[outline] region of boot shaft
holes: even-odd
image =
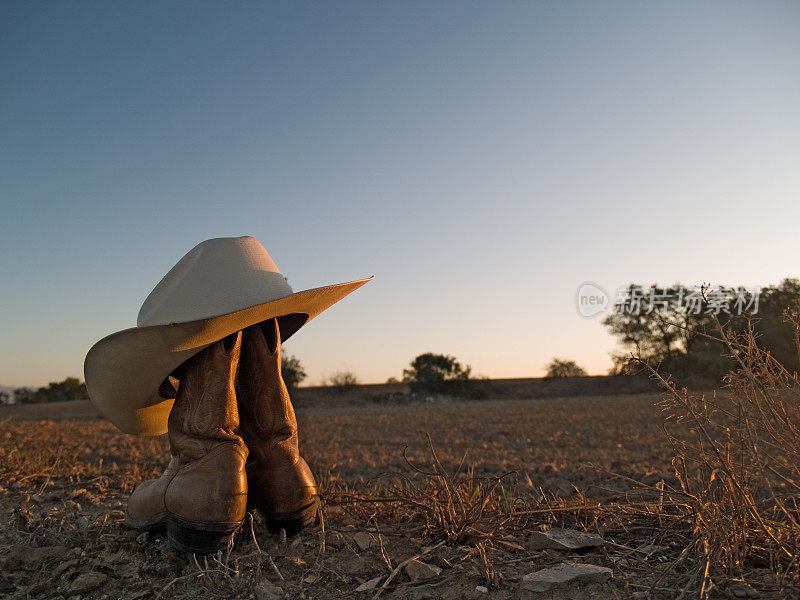
[[[240,359],[242,336],[240,331],[203,350],[183,364],[176,374],[180,382],[168,423],[169,438],[173,455],[179,456],[181,464],[203,457],[218,444],[226,442],[241,445],[243,440],[234,432],[239,425],[239,416],[234,383]]]
[[[280,332],[277,321],[273,320],[248,328],[243,333],[240,367],[237,383],[237,394],[241,415],[241,422],[239,430],[250,452],[247,467],[249,502],[260,511],[270,529],[276,531],[282,528],[292,534],[313,523],[317,514],[317,490],[313,475],[305,461],[300,455],[296,418],[281,371]]]
[[[242,334],[239,374],[236,386],[236,392],[241,419],[238,432],[250,450],[253,459],[266,460],[276,446],[281,446],[284,452],[298,454],[298,441],[296,416],[281,371],[280,331],[276,319],[245,329]]]

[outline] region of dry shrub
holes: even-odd
[[[696,575],[702,598],[711,586],[715,570],[720,569],[729,577],[743,577],[751,568],[766,567],[786,583],[799,577],[800,532],[800,380],[759,346],[751,321],[738,332],[716,320],[719,334],[713,338],[723,341],[738,367],[725,378],[723,387],[710,396],[693,394],[685,388],[679,389],[650,366],[644,365],[666,390],[663,406],[668,415],[667,431],[676,452],[673,462],[681,489],[676,491],[686,504],[694,536],[694,549],[699,570]],[[796,341],[800,339],[800,305],[784,311],[784,319],[794,331]]]
[[[364,496],[350,495],[340,498],[345,502],[364,502],[377,505],[387,505],[393,509],[394,514],[386,516],[393,522],[403,521],[422,522],[421,532],[433,542],[462,545],[476,544],[501,534],[517,502],[512,491],[515,472],[508,472],[498,476],[475,476],[473,467],[466,464],[466,453],[456,468],[450,471],[441,463],[431,439],[428,435],[429,463],[423,467],[414,464],[404,455],[409,472],[394,471],[380,475],[369,482],[370,492]]]
[[[337,393],[343,393],[351,390],[360,384],[356,375],[350,371],[344,370],[342,371],[338,371],[329,376],[325,381],[324,384],[332,388]]]

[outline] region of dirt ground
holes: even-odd
[[[0,484],[0,598],[258,598],[444,598],[677,598],[682,550],[687,547],[689,532],[680,530],[666,508],[653,511],[654,491],[673,482],[670,455],[656,394],[561,399],[363,403],[298,407],[302,451],[316,475],[324,498],[324,525],[289,541],[269,534],[256,514],[248,518],[228,550],[209,557],[185,556],[170,550],[164,535],[131,530],[122,525],[124,504],[138,482],[159,475],[169,456],[167,439],[126,436],[101,419],[22,420],[0,413]],[[606,581],[572,584],[544,592],[525,591],[523,575],[569,561],[611,568],[614,576]],[[603,535],[603,546],[575,551],[541,549],[531,541],[535,531],[564,527]],[[453,485],[469,488],[468,526],[458,536],[435,519],[447,507],[445,477],[429,474],[442,468]],[[710,597],[791,597],[791,590],[764,583],[760,591],[720,575]],[[424,565],[422,576],[403,565],[416,556]],[[651,498],[637,505],[637,493]],[[753,581],[768,580],[754,570]]]

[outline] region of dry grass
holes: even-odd
[[[792,590],[800,579],[800,395],[800,384],[795,373],[791,373],[760,347],[752,327],[737,333],[717,322],[719,340],[723,341],[738,367],[726,377],[724,387],[710,395],[697,395],[676,386],[650,369],[666,390],[662,406],[676,426],[668,429],[668,436],[674,448],[674,463],[679,485],[671,494],[684,508],[691,523],[693,535],[691,551],[696,560],[692,586],[700,598],[704,597],[721,581],[734,579],[745,581],[760,569],[768,569],[779,589]],[[784,312],[787,323],[793,328],[796,340],[800,340],[800,310],[796,307]]]
[[[788,561],[778,568],[745,562],[740,570],[728,570],[723,554],[704,554],[699,515],[711,515],[697,487],[681,490],[681,481],[696,487],[701,480],[677,479],[671,462],[675,451],[662,431],[663,417],[655,395],[609,397],[421,403],[406,405],[298,408],[302,450],[322,484],[325,500],[325,531],[316,530],[295,541],[269,535],[257,517],[235,536],[232,548],[205,559],[174,554],[161,536],[124,529],[121,509],[137,482],[158,474],[166,461],[167,440],[125,436],[103,421],[0,421],[0,558],[22,547],[61,546],[69,553],[31,569],[1,558],[0,596],[65,598],[79,576],[90,571],[108,576],[100,587],[82,595],[86,598],[250,598],[266,580],[280,587],[287,598],[383,597],[388,598],[519,598],[521,575],[568,560],[611,567],[616,575],[612,583],[554,592],[551,598],[628,598],[637,591],[653,598],[730,597],[739,579],[746,578],[766,597],[791,597],[793,590]],[[550,527],[568,527],[602,534],[607,545],[578,555],[550,550],[534,550],[530,542],[532,531]],[[410,582],[403,567],[413,556],[443,569],[433,581]],[[379,576],[381,581],[368,594],[354,593],[355,587]],[[376,542],[362,550],[354,536],[368,533]],[[685,423],[667,425],[672,438],[679,439]],[[478,585],[488,588],[488,596],[475,590]]]
[[[360,502],[374,505],[387,504],[401,512],[406,512],[407,520],[420,521],[419,531],[433,542],[462,545],[475,544],[500,536],[504,526],[511,518],[510,514],[515,504],[510,488],[503,486],[504,481],[515,476],[514,471],[495,476],[477,476],[474,472],[474,466],[467,463],[466,452],[458,465],[451,471],[443,465],[431,440],[428,435],[429,459],[425,467],[418,466],[408,459],[404,448],[404,454],[409,472],[394,471],[383,474],[368,483],[368,491],[363,494],[343,494],[338,497],[339,503]]]

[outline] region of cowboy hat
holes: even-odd
[[[217,238],[204,241],[187,253],[163,278],[144,301],[138,316],[136,327],[114,333],[98,341],[87,353],[84,368],[86,385],[90,398],[103,414],[122,431],[143,436],[161,435],[167,431],[167,420],[175,394],[173,371],[185,361],[209,345],[245,328],[272,318],[277,318],[282,340],[286,340],[303,325],[326,309],[369,281],[371,277],[350,282],[294,292],[265,249],[256,239],[246,236],[234,238]]]

